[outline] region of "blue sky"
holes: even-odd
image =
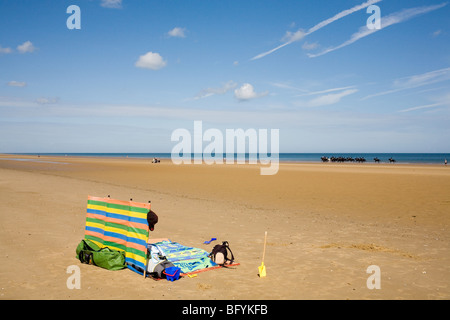
[[[202,120],[204,129],[280,129],[280,152],[449,152],[450,143],[450,3],[438,0],[376,0],[308,1],[294,0],[196,1],[78,0],[64,1],[0,0],[0,152],[170,152],[175,143],[170,141],[171,133],[178,128],[193,130],[193,120]],[[70,5],[78,5],[81,10],[81,29],[68,30],[66,22],[71,15],[65,12]],[[381,14],[381,29],[369,30],[367,7],[372,4],[378,6]]]

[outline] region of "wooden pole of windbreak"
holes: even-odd
[[[148,245],[147,244],[146,253],[146,260],[144,272],[144,281],[146,278],[148,265],[149,259]],[[149,199],[148,203],[150,204],[151,202]],[[148,225],[148,230],[150,233],[149,227]]]

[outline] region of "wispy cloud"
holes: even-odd
[[[320,56],[334,51],[345,47],[353,43],[374,33],[393,25],[404,22],[419,15],[427,13],[441,8],[447,5],[447,3],[443,3],[438,5],[424,6],[406,9],[389,15],[381,18],[381,29],[370,29],[366,26],[360,27],[359,31],[353,34],[350,39],[338,46],[329,48],[319,53],[315,54],[307,54],[311,58]]]
[[[297,95],[297,97],[306,96],[321,94],[333,92],[340,91],[353,88],[356,86],[348,86],[346,87],[334,88],[318,91],[305,93],[300,95]]]
[[[272,82],[271,85],[278,88],[287,89],[303,92],[307,93],[307,90],[292,86],[292,85],[286,83]]]
[[[27,85],[26,82],[14,81],[10,81],[6,84],[9,86],[14,87],[25,87]]]
[[[370,0],[366,2],[349,9],[343,11],[328,19],[321,22],[315,26],[310,29],[309,30],[307,34],[310,34],[342,18],[360,10],[364,9],[372,5],[382,1],[383,0]]]
[[[399,113],[403,113],[408,112],[420,110],[433,108],[437,107],[442,106],[449,108],[450,106],[450,91],[445,94],[437,97],[434,96],[432,99],[434,103],[423,105],[418,106],[404,109],[398,111]]]
[[[310,43],[306,42],[302,45],[302,49],[306,50],[310,51],[308,50],[313,50],[318,48],[319,46],[320,45],[316,42],[314,43]]]
[[[425,73],[411,76],[398,79],[394,81],[394,86],[402,88],[413,88],[431,83],[443,81],[450,79],[450,66],[449,68],[445,68]]]
[[[424,109],[432,108],[443,105],[442,103],[433,103],[435,104],[424,105],[410,108],[397,111],[402,113],[405,112],[409,112]]]
[[[335,104],[341,101],[341,99],[345,97],[355,93],[359,91],[356,89],[352,89],[342,90],[341,88],[342,91],[338,93],[331,93],[323,95],[305,102],[304,101],[295,103],[297,106],[306,107],[310,107],[310,108],[323,106]],[[339,89],[332,89],[330,90],[325,90],[321,92],[330,92],[338,90]]]
[[[361,99],[364,100],[375,97],[389,94],[399,92],[405,90],[417,88],[436,83],[450,80],[450,67],[424,73],[401,78],[394,80],[391,86],[392,89],[369,95]]]
[[[436,30],[436,31],[432,33],[432,37],[434,38],[439,36],[442,32],[442,30],[438,29],[440,30]]]
[[[229,81],[221,87],[219,88],[208,88],[203,90],[197,94],[194,98],[194,100],[196,100],[208,97],[214,95],[218,94],[220,95],[224,94],[233,89],[237,87],[237,83],[236,83],[232,81]]]
[[[100,4],[102,7],[109,8],[119,9],[122,8],[122,0],[101,0],[101,4]]]
[[[37,103],[42,105],[49,104],[55,104],[59,103],[60,99],[57,97],[50,98],[48,97],[41,97],[37,99],[36,100]]]
[[[268,55],[294,42],[301,40],[308,35],[323,28],[328,25],[353,13],[368,7],[369,6],[382,1],[383,0],[370,0],[366,2],[351,8],[343,11],[330,18],[323,21],[314,26],[307,31],[306,32],[301,29],[295,32],[287,32],[283,39],[285,43],[273,49],[263,53],[259,54],[251,59],[252,60],[259,59]]]
[[[6,48],[4,48],[0,46],[0,54],[7,54],[12,53],[12,49],[8,47]]]

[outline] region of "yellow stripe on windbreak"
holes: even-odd
[[[126,230],[112,226],[105,225],[104,230],[110,232],[112,232],[124,235],[125,236],[129,235],[128,234],[127,230]]]
[[[122,248],[116,247],[110,244],[111,245],[106,246],[109,248],[113,250],[119,251],[123,252],[125,250]],[[104,247],[106,247],[105,245]]]
[[[90,239],[90,241],[91,241],[101,248],[103,247],[103,244],[100,242]]]
[[[137,218],[146,219],[147,217],[147,213],[135,212],[127,210],[112,208],[105,206],[89,204],[87,206],[88,209],[104,211],[105,212],[118,214],[132,217]]]
[[[103,230],[105,226],[104,224],[88,221],[86,221],[86,226],[91,227],[93,227],[98,228]]]
[[[146,263],[146,259],[144,257],[134,254],[135,253],[126,252],[126,257],[129,258],[133,259],[142,263],[145,265]]]

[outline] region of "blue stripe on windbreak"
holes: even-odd
[[[130,264],[138,266],[142,268],[143,269],[145,269],[145,265],[141,262],[139,261],[135,261],[137,260],[127,257],[126,256],[125,262],[126,264]]]
[[[86,225],[85,230],[89,231],[98,232],[96,233],[104,234],[104,230],[103,229],[89,226],[87,226]]]
[[[107,236],[114,238],[117,238],[122,240],[127,241],[127,236],[122,234],[108,231],[106,231],[105,230],[104,235]]]
[[[110,213],[102,210],[90,209],[88,207],[87,212],[89,213],[101,215],[107,217],[109,217],[126,221],[131,221],[131,222],[147,224],[147,220],[145,219],[127,216],[128,215],[123,215],[114,213]]]
[[[134,237],[129,237],[129,236],[118,233],[107,231],[105,231],[104,234],[106,236],[121,239],[127,242],[134,243],[139,245],[143,245],[145,247],[147,244],[148,243],[144,240],[139,239]]]
[[[147,241],[132,237],[128,237],[127,240],[127,242],[129,242],[144,246],[145,248],[147,245]]]

